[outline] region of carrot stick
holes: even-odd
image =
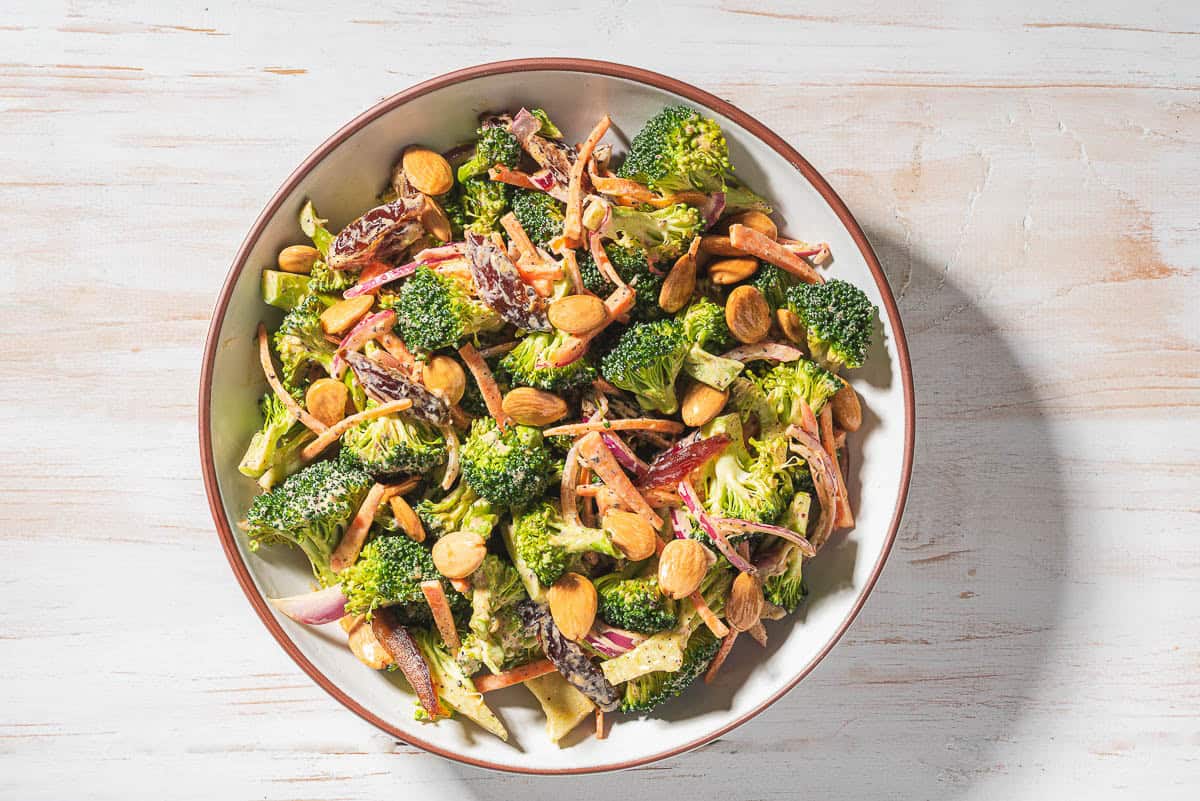
[[[730,244],[735,248],[762,259],[795,275],[808,284],[823,283],[823,280],[808,263],[801,258],[761,232],[740,224],[733,224],[729,230]]]
[[[833,524],[840,528],[854,526],[854,517],[849,503],[847,486],[838,462],[832,427],[832,406],[828,403],[822,410],[819,420],[820,424],[820,438],[822,446],[829,457],[834,471],[838,487],[836,516]]]
[[[712,611],[698,590],[692,593],[689,597],[695,609],[705,624],[716,637],[722,638],[730,634],[729,630]]]
[[[556,671],[554,665],[547,659],[541,659],[498,674],[485,675],[474,679],[476,690],[481,693],[489,692],[511,686]]]
[[[380,502],[388,502],[393,497],[405,494],[418,486],[421,480],[420,477],[412,477],[399,483],[385,486]]]
[[[601,740],[606,739],[607,735],[607,732],[605,724],[605,717],[603,709],[597,707],[595,711],[596,739]]]
[[[611,489],[615,492],[620,501],[632,511],[640,515],[656,529],[661,528],[662,520],[638,491],[597,432],[593,431],[584,435],[577,443],[580,463],[590,468]]]
[[[502,407],[502,398],[500,390],[488,366],[473,344],[467,342],[459,350],[460,354],[476,381],[479,387],[489,413],[496,421],[500,428],[504,428],[507,424],[509,419]]]
[[[723,638],[720,646],[704,677],[705,684],[712,683],[728,655],[738,635],[738,631],[733,631]]]
[[[351,565],[357,560],[386,488],[381,484],[376,483],[371,488],[335,550],[330,561],[330,566],[334,573],[340,572]]]
[[[574,294],[594,294],[587,290],[584,284],[576,256],[575,251],[569,249],[564,252],[563,257],[564,270],[572,285],[572,290]]]
[[[559,435],[574,436],[595,431],[657,431],[670,434],[682,433],[683,425],[675,421],[653,418],[628,418],[567,424],[545,429],[543,433],[546,437]]]
[[[275,394],[298,420],[315,433],[320,434],[327,430],[327,426],[308,413],[283,386],[277,375],[271,358],[265,325],[260,322],[257,330],[257,334],[260,362],[266,379]]]
[[[311,443],[302,450],[301,457],[304,462],[310,462],[348,430],[361,422],[408,409],[413,405],[409,399],[401,399],[383,404],[345,418],[323,432]]]
[[[576,160],[570,170],[568,186],[567,204],[563,235],[570,247],[577,247],[581,245],[583,228],[582,221],[583,179],[588,164],[599,141],[607,131],[611,122],[607,113],[597,124],[579,149]]]
[[[461,644],[449,603],[440,581],[435,579],[421,582],[420,586],[432,613],[437,628],[451,654],[456,656],[460,648]]]
[[[523,262],[528,265],[540,264],[542,260],[537,252],[535,247],[521,224],[511,211],[500,218],[500,222],[520,254],[519,263]]]

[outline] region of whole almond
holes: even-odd
[[[443,209],[432,197],[426,196],[424,200],[424,205],[420,214],[420,222],[427,232],[435,238],[443,242],[448,242],[452,240],[453,236],[451,224]],[[410,252],[416,253],[420,251],[414,249]]]
[[[804,327],[798,316],[792,310],[785,308],[779,308],[776,312],[776,319],[781,331],[791,341],[797,344],[803,344],[806,340],[806,332]]]
[[[764,605],[764,598],[761,585],[757,577],[747,573],[740,573],[733,583],[725,609],[726,618],[731,628],[740,632],[747,631],[760,621]]]
[[[419,517],[405,499],[399,495],[395,495],[390,500],[391,509],[396,520],[402,531],[412,540],[419,543],[426,540],[426,531]]]
[[[342,617],[339,622],[348,635],[348,645],[353,654],[362,662],[373,669],[380,670],[392,664],[393,660],[391,656],[383,647],[373,633],[372,626],[364,620],[362,615]]]
[[[659,589],[672,600],[686,597],[698,589],[706,574],[710,563],[707,548],[694,539],[676,538],[666,544],[659,558],[658,575]]]
[[[641,561],[655,554],[657,535],[652,525],[638,514],[620,509],[611,509],[603,516],[603,528],[611,537],[613,542],[626,558],[632,561]]]
[[[314,382],[308,389],[305,395],[305,408],[314,417],[327,426],[332,426],[344,418],[349,392],[345,384],[338,380],[331,378],[323,378]]]
[[[486,547],[482,539],[476,534],[465,531],[448,533],[437,540],[432,549],[432,559],[435,566],[442,575],[452,579],[466,578],[477,569],[486,555]]]
[[[714,284],[723,285],[735,284],[748,278],[755,274],[759,266],[758,260],[752,257],[724,258],[709,265],[708,269],[709,275]]]
[[[844,382],[842,387],[835,394],[831,400],[833,420],[838,426],[847,431],[852,432],[858,431],[862,423],[862,411],[860,401],[855,391],[849,384]]]
[[[449,191],[453,185],[453,175],[449,163],[439,154],[429,149],[418,147],[410,147],[404,152],[401,162],[404,173],[411,185],[419,191],[427,195],[440,195]]]
[[[465,393],[466,385],[466,377],[464,369],[457,360],[445,355],[436,355],[426,362],[421,373],[421,378],[426,388],[442,397],[451,405],[457,404],[462,398]]]
[[[701,426],[715,418],[724,407],[729,397],[729,391],[718,390],[702,382],[696,381],[686,390],[681,403],[681,416],[684,423],[688,426],[696,427]]]
[[[278,265],[281,271],[298,274],[307,274],[311,273],[313,265],[320,255],[316,248],[305,245],[292,245],[281,250],[277,259]]]
[[[519,387],[510,391],[502,401],[502,409],[518,423],[531,426],[544,426],[561,419],[568,413],[568,406],[565,400],[552,393],[529,387]]]
[[[598,601],[596,589],[588,578],[577,573],[566,573],[555,582],[547,591],[547,598],[553,620],[555,624],[565,637],[571,640],[579,641],[589,632],[595,620]]]
[[[771,320],[770,308],[760,291],[753,287],[744,285],[735,288],[728,297],[725,308],[726,321],[733,336],[739,341],[745,344],[757,343],[765,338],[770,328]]]
[[[728,225],[740,224],[758,231],[773,240],[777,239],[778,233],[777,227],[770,217],[761,211],[751,210],[733,216],[728,219]]]
[[[665,311],[673,314],[682,309],[692,297],[696,285],[697,263],[695,257],[689,252],[679,257],[666,277],[660,290],[658,302],[660,307]]]
[[[742,256],[747,254],[731,245],[729,236],[724,234],[711,234],[702,237],[700,249],[701,251],[714,256]]]
[[[329,334],[343,334],[353,327],[371,308],[375,300],[374,295],[364,294],[349,299],[338,301],[320,314],[320,323],[324,331]]]
[[[570,334],[580,334],[593,330],[608,320],[608,311],[603,301],[597,296],[586,294],[577,294],[564,297],[551,303],[548,309],[548,317],[551,324],[556,328]]]

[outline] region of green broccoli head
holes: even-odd
[[[331,556],[373,482],[368,474],[350,465],[335,460],[316,463],[293,475],[272,491],[254,498],[247,513],[245,527],[250,548],[254,550],[264,544],[287,543],[299,547],[309,558],[315,575],[325,585],[336,580],[329,566]]]
[[[480,332],[498,330],[504,322],[495,311],[471,295],[467,287],[458,280],[422,266],[404,283],[398,298],[380,301],[381,305],[395,308],[404,342],[410,347],[425,350],[456,347],[464,340]]]
[[[446,460],[445,440],[436,428],[424,420],[402,413],[364,420],[343,434],[341,456],[354,461],[357,465],[377,478],[402,474],[407,475],[422,475]]]
[[[415,510],[429,535],[437,539],[451,532],[468,531],[485,540],[489,538],[500,516],[491,503],[481,497],[464,481],[460,481],[453,490],[439,500],[425,499],[418,503]]]
[[[502,358],[499,365],[509,376],[513,385],[533,387],[556,392],[586,386],[596,379],[597,371],[587,356],[562,367],[553,366],[549,357],[564,345],[568,335],[556,329],[550,332],[531,332],[521,339],[516,347]]]
[[[547,113],[543,109],[535,108],[529,112],[541,122],[541,126],[537,133],[541,136],[554,139],[561,139],[563,135],[561,131],[550,119]]]
[[[627,206],[612,206],[609,220],[600,230],[601,236],[622,242],[627,246],[634,244],[641,247],[653,261],[672,261],[687,251],[692,240],[702,232],[703,222],[699,211],[693,207],[679,202],[661,209],[647,211]]]
[[[332,294],[340,294],[345,290],[356,284],[361,270],[355,269],[338,270],[330,268],[323,260],[317,260],[312,266],[308,288],[311,293]]]
[[[429,549],[401,534],[374,537],[363,549],[357,561],[339,574],[342,590],[347,599],[346,614],[369,614],[381,607],[399,605],[402,619],[407,623],[417,623],[431,620],[431,614],[420,585],[423,581],[440,580],[456,617],[465,616],[470,607],[468,600],[445,581],[433,563]]]
[[[542,494],[548,485],[551,467],[551,459],[540,430],[533,427],[510,423],[502,432],[492,418],[480,418],[473,423],[470,434],[462,449],[461,458],[463,479],[478,494],[492,503],[502,507],[518,507],[526,505]]]
[[[843,365],[850,368],[862,367],[871,340],[872,328],[877,309],[862,290],[844,280],[834,279],[822,284],[800,284],[787,290],[788,305],[806,328],[810,352],[823,365],[835,373]]]
[[[239,472],[248,477],[258,478],[271,466],[274,454],[280,442],[298,420],[274,392],[267,392],[260,401],[260,408],[263,418],[262,429],[254,434],[239,466]]]
[[[666,107],[649,120],[633,138],[629,153],[617,174],[637,181],[666,194],[694,189],[707,192],[722,190],[725,185],[725,174],[732,170],[726,139],[715,120],[703,118],[695,109],[684,106]]]
[[[509,544],[514,551],[513,558],[526,566],[543,586],[549,586],[565,573],[580,566],[582,553],[595,552],[618,558],[620,554],[607,534],[601,529],[566,524],[556,507],[547,500],[516,514]]]
[[[785,270],[765,262],[761,262],[750,285],[758,289],[762,294],[773,314],[780,308],[786,308],[788,304],[786,294],[789,289],[799,284],[799,279]]]
[[[521,664],[541,653],[535,635],[526,632],[515,612],[515,604],[528,597],[519,575],[514,567],[498,556],[490,553],[471,576],[472,592],[472,613],[469,624],[470,634],[464,645],[465,654],[459,654],[460,663],[467,659],[480,662],[495,674],[515,665]]]
[[[760,395],[756,409],[760,429],[765,433],[778,432],[789,425],[803,423],[802,404],[806,404],[815,415],[819,415],[827,402],[843,385],[842,380],[814,362],[804,359],[798,359],[792,362],[778,364],[755,379]],[[737,400],[734,405],[740,405],[741,401]]]
[[[681,694],[709,667],[720,646],[720,642],[706,626],[695,630],[688,639],[683,655],[683,662],[679,670],[673,672],[657,671],[645,674],[626,683],[621,708],[622,712],[643,713],[649,712],[664,702]]]
[[[771,603],[783,608],[790,613],[794,612],[807,596],[807,589],[802,574],[803,556],[794,544],[787,543],[788,552],[785,561],[785,568],[783,572],[767,578],[763,587],[765,599]]]
[[[468,179],[461,184],[461,195],[464,218],[466,222],[465,229],[480,235],[485,235],[501,229],[499,220],[508,211],[511,186],[480,177]]]
[[[676,603],[665,597],[658,589],[656,577],[624,578],[617,572],[600,577],[594,582],[598,595],[598,613],[605,622],[612,626],[646,634],[652,634],[672,628],[677,624]]]
[[[517,167],[522,151],[519,141],[504,127],[498,124],[478,129],[477,134],[478,138],[474,153],[470,159],[459,166],[457,173],[458,181],[465,182],[486,172],[498,163],[510,168]]]
[[[463,205],[462,196],[460,188],[456,187],[438,198],[440,204],[451,226],[451,239],[458,241],[464,238],[464,229],[468,222]]]
[[[302,385],[310,365],[318,365],[328,372],[332,372],[332,364],[336,347],[326,339],[319,318],[325,307],[318,298],[310,295],[284,317],[273,338],[275,349],[281,361],[281,378],[290,387]]]
[[[733,345],[734,341],[726,320],[724,309],[709,299],[701,297],[687,308],[681,319],[685,336],[689,342],[709,351],[718,353],[727,349]]]
[[[544,246],[563,233],[565,217],[565,205],[548,194],[539,191],[523,189],[515,189],[512,196],[512,209],[516,218],[532,241],[536,244]]]
[[[664,312],[658,304],[658,300],[665,276],[656,274],[651,270],[646,252],[640,245],[627,238],[616,242],[609,242],[604,245],[605,252],[614,269],[621,278],[635,292],[635,305],[630,317],[637,320],[651,320],[664,316]],[[616,288],[600,271],[589,251],[582,250],[577,252],[577,260],[584,286],[593,293],[602,298],[611,294]]]
[[[602,358],[601,369],[604,378],[619,388],[632,392],[644,409],[673,414],[679,409],[674,385],[690,346],[679,323],[669,319],[634,324],[622,334],[612,349]]]
[[[708,462],[702,470],[701,481],[706,508],[711,514],[773,524],[786,509],[791,485],[787,469],[790,465],[786,442],[782,436],[756,443],[756,455],[752,455],[745,446],[740,418],[736,413],[718,416],[701,429],[703,437],[726,433],[732,441],[718,457]]]

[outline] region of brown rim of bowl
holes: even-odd
[[[238,251],[215,306],[205,346],[199,393],[199,430],[201,459],[207,499],[223,548],[239,584],[267,629],[290,657],[319,686],[355,714],[400,741],[464,764],[502,771],[540,775],[576,774],[620,770],[665,759],[707,744],[753,718],[790,691],[820,663],[851,625],[874,587],[893,546],[902,517],[910,481],[915,439],[914,392],[906,338],[893,295],[877,257],[860,226],[833,188],[794,148],[756,119],[726,101],[682,81],[637,67],[597,60],[562,58],[530,58],[489,63],[459,70],[425,81],[390,97],[363,112],[325,141],[292,172],[258,217]],[[782,688],[752,710],[704,736],[683,745],[637,759],[585,768],[546,769],[526,768],[482,760],[451,752],[398,730],[349,697],[307,659],[284,630],[256,588],[227,521],[219,491],[210,438],[212,374],[220,330],[235,284],[256,241],[300,180],[331,151],[367,123],[413,99],[454,84],[483,76],[532,71],[559,71],[597,74],[625,79],[662,89],[707,107],[731,119],[771,147],[797,169],[823,197],[852,236],[876,281],[892,330],[899,361],[905,408],[905,448],[899,492],[883,549],[847,617],[817,655]]]

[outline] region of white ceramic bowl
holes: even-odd
[[[332,136],[287,179],[255,223],[237,255],[216,306],[206,346],[200,390],[200,436],[204,476],[216,526],[237,579],[270,632],[308,675],[355,713],[399,739],[462,762],[499,769],[536,773],[582,772],[624,768],[657,760],[704,744],[754,716],[793,687],[829,651],[857,613],[878,576],[897,531],[908,484],[913,448],[913,402],[909,364],[902,328],[890,290],[864,234],[832,189],[790,146],[745,113],[707,93],[664,76],[616,64],[564,59],[536,59],[483,65],[430,80],[379,103]],[[295,216],[308,197],[336,229],[372,206],[403,146],[414,142],[444,150],[470,137],[480,111],[544,106],[572,141],[580,140],[604,112],[616,123],[609,139],[622,143],[665,104],[688,103],[720,121],[739,177],[775,203],[782,233],[803,239],[829,242],[835,259],[830,273],[861,286],[881,309],[881,324],[867,366],[852,376],[866,411],[864,428],[851,437],[851,493],[856,505],[857,527],[832,539],[806,571],[810,601],[799,614],[769,625],[770,643],[764,651],[748,641],[734,650],[715,685],[699,685],[646,720],[619,716],[610,739],[597,741],[581,726],[561,748],[546,741],[540,710],[524,687],[515,687],[488,697],[513,736],[507,745],[459,718],[428,726],[412,720],[413,697],[395,675],[368,670],[348,652],[340,627],[308,628],[277,615],[262,599],[304,592],[311,587],[311,574],[299,552],[267,548],[251,555],[236,528],[257,487],[236,470],[248,437],[259,425],[255,402],[265,389],[252,338],[259,319],[275,324],[279,315],[260,302],[259,275],[283,246],[303,241]]]

